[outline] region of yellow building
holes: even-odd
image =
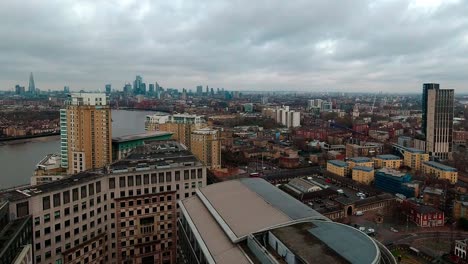
[[[206,127],[206,123],[204,121],[201,116],[186,114],[164,115],[150,115],[146,116],[145,129],[148,131],[162,131],[169,132],[173,133],[172,138],[180,143],[185,145],[187,148],[191,149],[191,135],[193,131]]]
[[[359,166],[355,166],[352,170],[352,179],[357,182],[359,182],[365,184],[370,184],[374,179],[374,169],[369,167]]]
[[[61,120],[61,154],[62,158],[61,163],[62,167],[67,169],[68,174],[73,174],[90,169],[101,168],[111,163],[112,159],[111,145],[112,141],[111,111],[105,94],[95,93],[74,93],[69,95],[66,108],[61,110],[60,116]]]
[[[405,148],[404,153],[404,165],[409,167],[414,170],[419,171],[422,169],[422,163],[428,161],[429,161],[429,154],[428,154],[421,150],[413,148]]]
[[[386,168],[397,169],[401,167],[403,162],[401,158],[400,160],[400,157],[393,155],[378,155],[373,159],[374,161],[374,168],[378,169],[382,168]]]
[[[191,135],[191,150],[194,155],[203,162],[206,167],[213,169],[221,169],[221,140],[218,131],[213,129],[207,128],[197,130],[193,131]]]
[[[436,162],[432,161],[425,161],[427,162],[423,162],[422,168],[422,172],[428,176],[432,175],[439,179],[444,179],[448,180],[453,184],[457,183],[458,177],[458,173],[456,169],[452,167]]]
[[[353,157],[355,158],[350,158],[348,161],[348,165],[349,169],[352,169],[357,166],[360,166],[373,168],[374,167],[374,163],[371,158],[365,157]]]
[[[336,175],[343,176],[341,177],[345,177],[347,176],[349,172],[348,167],[348,163],[345,162],[340,160],[329,160],[327,163],[327,171]]]

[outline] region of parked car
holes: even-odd
[[[393,232],[397,233],[400,232],[396,229],[392,227],[389,229]]]
[[[358,216],[362,216],[364,213],[361,211],[356,211],[355,215]]]

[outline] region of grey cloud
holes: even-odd
[[[29,72],[33,70],[38,85],[44,89],[59,89],[68,84],[74,89],[99,89],[106,83],[112,83],[114,88],[119,89],[140,73],[147,82],[158,82],[167,87],[192,88],[198,84],[237,89],[277,90],[296,89],[311,91],[329,90],[384,91],[418,92],[424,81],[436,81],[459,92],[466,92],[468,52],[468,7],[466,1],[441,1],[437,9],[412,8],[412,1],[395,0],[319,1],[172,1],[32,1],[5,0],[0,2],[0,63],[5,68],[0,71],[0,89],[10,89],[17,83],[26,84]]]

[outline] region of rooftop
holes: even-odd
[[[341,167],[346,167],[349,165],[345,162],[340,160],[329,160],[328,163],[329,163],[336,166]]]
[[[135,148],[128,156],[121,160],[119,160],[110,165],[110,167],[113,171],[126,170],[130,168],[136,168],[140,170],[150,169],[152,167],[168,167],[192,165],[202,164],[185,146],[175,141],[154,141],[145,145]]]
[[[406,147],[405,150],[412,153],[416,153],[421,154],[425,153],[425,151],[419,149]]]
[[[377,173],[383,173],[387,175],[390,175],[396,177],[403,177],[409,174],[393,169],[387,168],[383,168],[378,170],[377,169]]]
[[[387,154],[383,154],[385,155],[377,155],[376,158],[386,160],[400,160],[401,158],[395,155]]]
[[[369,172],[373,171],[374,169],[370,167],[360,166],[356,166],[352,168],[354,169],[352,170],[357,170]]]
[[[440,170],[452,172],[456,172],[457,170],[454,168],[434,161],[427,161],[422,163],[425,165],[427,165],[429,166]]]
[[[353,157],[355,158],[350,158],[349,160],[356,163],[369,162],[371,162],[371,159],[367,157]]]
[[[264,180],[257,178],[246,178],[237,180],[223,182],[207,186],[198,190],[196,195],[178,202],[181,210],[204,254],[216,263],[253,263],[259,263],[259,254],[272,255],[278,255],[273,247],[265,245],[265,239],[257,239],[261,247],[256,249],[257,254],[251,254],[241,247],[246,247],[246,242],[253,235],[259,238],[266,234],[272,234],[300,259],[305,263],[378,263],[382,253],[374,240],[358,230],[349,226],[334,222],[290,196]]]
[[[113,137],[112,140],[113,143],[121,143],[130,141],[151,139],[164,136],[171,135],[174,133],[162,131],[152,131],[150,132],[138,134],[126,135],[118,137]]]
[[[351,228],[342,224],[328,221],[321,221],[313,220],[311,221],[278,228],[271,231],[290,250],[307,263],[376,263],[379,257],[379,251],[377,245],[368,236],[354,228]]]

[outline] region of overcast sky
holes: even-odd
[[[27,86],[29,71],[34,73],[36,85],[42,89],[62,89],[66,84],[73,90],[103,88],[106,83],[111,83],[114,89],[121,90],[125,82],[132,82],[139,73],[147,84],[157,82],[164,87],[193,88],[199,84],[238,90],[366,91],[405,92],[421,92],[423,82],[440,82],[443,88],[455,88],[457,93],[468,91],[468,0],[416,0],[412,1],[308,0],[301,1],[247,0],[180,1],[124,0],[91,1],[43,0],[0,0],[0,90],[12,89],[16,83]]]

